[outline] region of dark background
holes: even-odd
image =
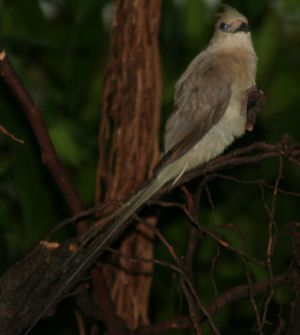
[[[1,0],[0,5],[0,39],[15,68],[43,112],[52,139],[61,159],[67,168],[87,207],[94,206],[95,174],[98,155],[97,136],[100,119],[102,89],[109,48],[110,26],[112,11],[112,1],[86,0]],[[4,84],[0,81],[0,124],[26,142],[23,146],[0,134],[0,269],[1,273],[26,252],[58,222],[69,215],[65,205],[48,172],[40,161],[39,150],[28,123],[22,115],[20,108]],[[299,125],[300,121],[300,2],[296,0],[257,1],[226,1],[248,17],[251,24],[254,44],[258,57],[257,85],[265,91],[269,100],[257,123],[255,131],[237,142],[234,146],[240,146],[260,140],[271,142],[278,142],[284,133],[290,134],[296,141],[300,141]],[[217,1],[183,0],[162,0],[162,15],[160,39],[163,80],[162,128],[167,115],[171,112],[175,82],[188,64],[207,44],[212,33]],[[272,190],[263,195],[258,186],[244,185],[218,179],[209,184],[214,207],[208,199],[204,199],[201,210],[201,222],[209,227],[234,224],[239,232],[235,234],[222,232],[234,246],[247,249],[251,255],[261,259],[265,257],[268,226],[268,207],[272,200]],[[196,285],[204,303],[209,303],[215,295],[235,285],[247,282],[246,271],[250,272],[253,280],[265,279],[266,273],[262,268],[247,264],[223,249],[221,257],[215,242],[204,240],[196,259]],[[152,318],[157,321],[183,313],[185,309],[176,279],[168,270],[157,268],[155,273],[152,300]],[[247,299],[218,314],[216,320],[223,334],[246,334],[245,329],[250,332],[255,329],[253,308]],[[278,171],[278,162],[271,160],[260,165],[236,169],[225,174],[248,180],[262,178],[273,185]],[[276,224],[279,232],[289,223],[299,220],[299,202],[294,198],[280,195],[276,207]],[[180,214],[173,210],[166,213],[167,224],[162,227],[164,233],[176,247],[179,254],[184,249],[186,233]],[[287,270],[292,254],[291,242],[287,234],[282,234],[275,251],[273,260],[274,273]],[[49,333],[64,334],[77,334],[75,319],[70,308],[67,318],[61,309],[56,318],[46,321]],[[291,191],[299,190],[300,171],[290,164],[285,164],[282,187]],[[272,322],[278,317],[280,306],[287,306],[291,296],[283,290],[277,290],[269,317]],[[166,251],[160,245],[156,249],[156,257],[168,259]],[[211,272],[217,284],[217,293],[211,282]],[[64,318],[64,327],[56,322]],[[71,231],[67,231],[61,237],[68,236]],[[178,219],[169,220],[170,216]]]

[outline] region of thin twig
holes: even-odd
[[[16,142],[22,144],[24,144],[24,141],[18,138],[13,134],[6,129],[3,125],[0,125],[0,132],[4,134],[6,136],[7,136]]]
[[[273,231],[276,229],[275,214],[279,184],[282,178],[283,170],[283,165],[282,157],[279,158],[279,168],[277,176],[274,187],[271,207],[269,211],[269,214],[268,237],[269,235],[267,249],[266,255],[267,253],[267,258],[266,262],[269,275],[269,281],[270,285],[269,286],[268,295],[265,302],[264,307],[262,318],[261,326],[262,327],[258,330],[262,332],[262,328],[266,320],[268,309],[274,293],[273,284],[273,278],[274,276],[273,271],[272,260],[275,240],[276,238],[276,231]]]
[[[159,230],[154,227],[152,227],[156,234],[160,240],[165,246],[176,263],[178,267],[183,269],[182,273],[182,277],[193,298],[197,302],[198,306],[201,311],[205,316],[206,317],[211,328],[214,334],[216,335],[220,334],[212,319],[210,314],[207,311],[200,299],[198,295],[197,295],[193,286],[185,272],[182,265],[182,261],[180,260],[171,244],[169,243],[159,231]]]
[[[222,239],[216,234],[198,223],[198,221],[189,213],[184,205],[178,203],[159,201],[151,201],[152,204],[156,204],[163,207],[175,207],[180,209],[185,213],[188,218],[197,228],[197,229],[213,239],[221,246],[226,249],[230,250],[244,257],[250,261],[256,264],[264,267],[265,266],[264,262],[262,262],[254,258],[242,251],[232,246],[226,241]]]
[[[233,303],[241,299],[249,297],[249,285],[245,284],[230,289],[219,296],[218,299],[213,302],[208,306],[206,308],[210,315],[214,315],[219,311]],[[151,335],[164,334],[167,330],[188,328],[190,324],[188,317],[178,317],[178,318],[171,320],[166,321],[156,325],[138,328],[134,334],[135,335]],[[287,272],[273,277],[273,287],[276,288],[287,286],[294,282],[298,277],[297,271],[293,271],[291,272]],[[264,292],[268,288],[269,284],[269,279],[261,281],[252,284],[252,295],[258,295]],[[202,315],[199,323],[205,321],[205,317],[206,316]]]

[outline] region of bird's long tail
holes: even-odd
[[[107,224],[107,228],[104,227],[104,231],[99,237],[94,239],[85,249],[84,253],[82,254],[84,258],[79,258],[75,267],[74,266],[66,278],[64,279],[62,283],[58,283],[55,289],[55,292],[46,303],[44,309],[38,312],[30,327],[26,332],[25,335],[29,333],[31,329],[35,326],[40,319],[44,317],[47,313],[58,301],[64,291],[71,288],[75,285],[76,279],[79,275],[83,273],[91,266],[95,259],[101,255],[104,251],[104,248],[108,246],[111,242],[115,241],[130,224],[129,218],[148,200],[160,189],[168,182],[176,177],[180,172],[177,167],[169,165],[164,168],[154,177],[152,181],[134,195],[130,197],[128,201],[117,211],[112,220]]]

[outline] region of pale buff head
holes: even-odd
[[[216,30],[220,30],[220,25],[223,23],[228,26],[228,28],[233,34],[234,32],[234,28],[236,29],[239,28],[239,25],[244,23],[244,27],[245,29],[249,28],[248,23],[248,19],[234,8],[230,6],[226,5],[223,6],[223,10],[221,13],[217,14],[218,19],[216,25]],[[233,24],[234,27],[232,27]]]
[[[232,7],[225,5],[222,12],[217,15],[218,18],[215,27],[214,35],[211,41],[211,45],[215,46],[217,45],[221,46],[224,44],[229,47],[238,44],[241,46],[252,47],[251,35],[249,27],[248,20],[245,16]]]

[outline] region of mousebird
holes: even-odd
[[[38,312],[33,324],[26,334],[49,310],[56,303],[63,292],[70,287],[75,279],[92,265],[91,260],[95,260],[111,242],[115,240],[127,228],[130,217],[148,200],[165,185],[169,183],[176,183],[184,173],[218,156],[237,138],[245,134],[247,119],[247,92],[255,86],[256,66],[257,58],[253,46],[247,18],[232,7],[226,6],[218,16],[213,35],[206,49],[199,54],[189,65],[176,84],[174,102],[174,110],[167,120],[164,138],[164,153],[161,164],[153,178],[140,190],[131,196],[128,200],[113,216],[112,220],[108,223],[102,238],[92,240],[98,232],[90,232],[82,243],[88,244],[88,252],[71,271],[65,281],[59,285],[49,300],[44,310]]]

